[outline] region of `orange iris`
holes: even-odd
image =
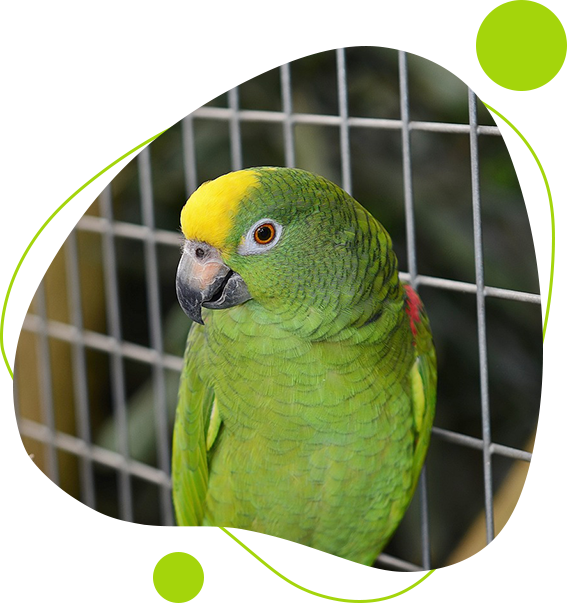
[[[275,228],[271,223],[266,223],[259,226],[256,229],[254,233],[254,239],[258,244],[265,245],[269,243],[274,239],[276,234]]]

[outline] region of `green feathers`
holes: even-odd
[[[204,325],[194,324],[190,331],[181,382],[174,436],[173,475],[175,509],[179,525],[219,525],[253,530],[299,542],[360,563],[371,564],[396,528],[413,494],[428,445],[435,404],[436,376],[435,355],[427,318],[417,294],[399,282],[396,259],[386,230],[344,191],[324,179],[296,169],[260,168],[230,175],[238,184],[238,198],[230,196],[229,226],[223,224],[224,240],[208,238],[209,222],[191,237],[184,249],[185,270],[177,272],[181,304],[190,316],[201,309]],[[190,199],[184,210],[185,224],[207,222],[198,213],[207,207],[207,184],[199,190],[199,204]],[[218,190],[227,190],[226,176],[214,181],[215,203],[219,204]]]

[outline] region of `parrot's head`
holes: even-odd
[[[253,300],[283,320],[289,315],[313,332],[325,321],[349,322],[367,320],[375,310],[368,298],[377,285],[381,290],[385,275],[397,279],[397,264],[388,234],[374,218],[343,190],[322,177],[298,169],[262,167],[229,173],[200,186],[185,204],[181,214],[181,226],[185,238],[176,281],[178,299],[184,311],[193,320],[202,324],[201,308],[224,309]]]

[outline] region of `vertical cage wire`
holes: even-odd
[[[291,71],[290,64],[286,63],[280,67],[280,79],[283,115],[284,153],[286,167],[295,167],[295,147],[294,140],[293,123],[292,119],[293,109],[291,89]]]
[[[46,461],[47,474],[54,483],[59,484],[59,467],[55,436],[56,431],[51,366],[51,356],[50,352],[47,325],[47,316],[45,286],[42,281],[37,291],[35,300],[37,309],[37,313],[41,321],[41,326],[37,340],[37,353],[39,377],[41,416],[44,424],[48,428],[49,437],[45,443]]]
[[[242,169],[243,165],[242,154],[242,146],[239,113],[239,96],[238,87],[229,90],[229,107],[231,112],[230,123],[230,140],[231,162],[232,170],[234,171]]]
[[[413,194],[412,171],[410,137],[410,123],[408,77],[407,68],[407,57],[405,52],[399,51],[400,104],[402,143],[403,182],[407,249],[410,283],[416,290],[418,286],[417,275],[418,275],[417,266],[415,236],[415,225],[413,201]]]
[[[349,135],[348,112],[348,100],[347,77],[345,49],[341,48],[336,50],[337,72],[337,78],[339,105],[340,127],[340,147],[341,163],[342,187],[347,193],[352,194],[352,177]]]
[[[400,107],[402,143],[403,181],[408,264],[410,279],[410,285],[418,292],[418,279],[414,210],[411,153],[410,128],[409,92],[407,66],[407,57],[405,52],[398,51],[398,64],[400,95]],[[421,546],[422,566],[426,569],[430,569],[431,565],[429,524],[427,493],[427,486],[426,465],[424,464],[419,480],[418,489],[420,505],[421,535]]]
[[[92,508],[96,504],[93,463],[115,468],[118,473],[119,516],[133,522],[132,477],[159,485],[160,521],[165,525],[173,525],[170,473],[170,435],[168,431],[165,368],[180,372],[183,359],[164,353],[162,310],[160,301],[157,245],[179,246],[180,238],[175,232],[156,229],[150,148],[146,148],[137,158],[142,225],[114,220],[111,187],[107,187],[100,196],[101,217],[86,216],[77,226],[78,231],[98,232],[102,237],[103,271],[108,332],[105,336],[84,329],[76,232],[72,233],[65,246],[70,322],[68,326],[47,318],[45,292],[43,282],[36,293],[36,312],[28,314],[23,328],[36,334],[40,395],[41,425],[27,419],[19,420],[21,434],[45,444],[46,470],[53,481],[59,483],[58,450],[64,450],[80,458],[81,499]],[[398,53],[400,119],[353,118],[349,114],[346,51],[339,48],[335,53],[338,115],[301,114],[294,111],[291,66],[287,64],[279,67],[282,111],[247,111],[240,108],[238,86],[229,91],[227,108],[205,107],[186,117],[181,123],[184,185],[187,198],[199,184],[194,122],[196,117],[216,120],[228,125],[231,168],[235,170],[243,167],[241,123],[279,122],[282,126],[285,164],[291,167],[296,166],[295,123],[333,126],[339,130],[341,184],[349,193],[352,189],[350,134],[352,127],[396,129],[400,130],[408,272],[401,275],[415,288],[427,287],[473,294],[476,298],[482,439],[433,427],[433,437],[482,452],[487,543],[494,538],[492,455],[530,462],[531,453],[491,442],[485,297],[489,296],[541,305],[540,295],[484,286],[478,135],[499,135],[496,127],[478,125],[476,99],[472,90],[468,92],[469,124],[455,124],[411,121],[407,57],[403,51]],[[474,243],[475,283],[466,283],[419,274],[417,261],[411,137],[413,130],[469,134]],[[117,237],[143,242],[150,343],[149,348],[124,341],[122,331],[115,241]],[[128,441],[128,406],[126,397],[125,358],[144,363],[151,368],[157,448],[157,469],[131,459]],[[111,394],[116,425],[116,454],[92,445],[85,353],[90,348],[109,354]],[[70,342],[72,351],[73,393],[76,415],[76,437],[56,431],[49,339]],[[407,570],[430,569],[431,561],[426,469],[424,465],[418,488],[420,514],[421,566],[384,554],[378,558],[388,567]]]
[[[111,388],[117,427],[116,435],[117,439],[116,447],[122,458],[122,462],[119,472],[119,506],[121,519],[128,521],[133,521],[133,508],[131,475],[128,469],[129,457],[129,442],[124,360],[121,354],[119,344],[122,340],[116,254],[114,237],[111,230],[113,218],[111,191],[109,184],[100,195],[101,214],[106,221],[106,229],[103,235],[103,266],[105,282],[106,313],[108,321],[110,334],[115,344],[111,354]]]
[[[158,266],[156,243],[153,234],[155,230],[154,217],[154,202],[150,158],[150,147],[146,147],[138,156],[138,164],[142,211],[142,223],[147,227],[150,234],[144,239],[146,279],[150,333],[150,346],[157,354],[161,361],[163,357],[162,315],[160,306]],[[170,439],[168,433],[168,420],[165,377],[163,362],[158,362],[152,366],[152,377],[154,392],[154,413],[156,424],[158,466],[167,476],[170,472]],[[168,487],[162,485],[160,489],[160,501],[162,522],[166,525],[173,525],[173,513],[170,492]]]
[[[194,121],[192,115],[189,115],[182,120],[182,148],[183,164],[185,188],[185,197],[187,198],[197,189],[197,172],[194,133]]]
[[[91,445],[91,429],[90,422],[86,356],[84,343],[79,336],[72,346],[72,369],[75,406],[77,418],[76,430],[78,435],[89,449]],[[76,232],[72,230],[65,244],[65,252],[67,283],[67,290],[72,324],[79,335],[83,332],[83,321],[77,238]],[[91,508],[95,508],[96,504],[93,463],[90,457],[84,455],[80,460],[80,475],[81,497],[82,501]]]
[[[491,542],[494,537],[491,442],[490,412],[488,382],[488,365],[487,354],[484,267],[482,240],[480,185],[477,122],[477,113],[476,96],[470,89],[468,95],[470,131],[471,174],[472,190],[475,269],[477,291],[476,295],[477,303],[478,341],[481,394],[481,405],[483,448],[483,461],[484,477],[487,543]]]

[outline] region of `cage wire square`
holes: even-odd
[[[175,300],[174,277],[181,239],[177,226],[182,203],[202,182],[231,170],[269,163],[308,169],[329,177],[362,202],[384,194],[390,207],[385,218],[379,206],[371,210],[391,233],[404,279],[421,293],[430,314],[440,359],[440,391],[430,453],[411,507],[391,543],[375,562],[377,567],[400,570],[422,570],[459,560],[450,554],[475,520],[482,520],[485,543],[495,536],[495,486],[501,486],[515,462],[527,466],[531,458],[527,436],[536,428],[541,378],[541,348],[529,353],[537,336],[541,347],[541,307],[533,247],[524,260],[532,292],[485,283],[480,139],[501,135],[473,93],[454,77],[421,58],[388,49],[354,48],[327,52],[284,65],[243,84],[186,117],[139,154],[107,187],[74,229],[40,285],[24,324],[15,367],[14,395],[19,428],[26,448],[38,465],[55,483],[90,507],[127,521],[173,526],[170,467],[172,425],[184,342],[189,324]],[[524,374],[529,395],[510,410],[521,415],[524,425],[500,444],[491,437],[495,390],[500,405],[506,383],[492,387],[487,334],[487,299],[501,300],[495,329],[512,315],[530,326],[513,340],[516,355],[508,370]],[[470,386],[443,385],[443,366],[457,351],[442,339],[451,329],[439,318],[458,314],[452,325],[464,323],[459,311],[468,317],[462,336],[472,350],[456,369],[470,373]],[[459,183],[429,178],[432,149],[420,143],[417,134],[446,136],[438,173],[442,174],[452,155],[462,153]],[[437,539],[434,534],[449,510],[443,506],[475,497],[479,505],[463,513],[462,524]],[[457,267],[436,263],[439,253],[427,253],[427,241],[440,235]],[[529,243],[532,239],[516,181],[510,194],[523,216]],[[438,101],[431,82],[451,83],[449,96]],[[460,249],[452,242],[461,227],[467,248]],[[509,461],[495,477],[495,458]],[[459,420],[459,399],[471,398]],[[512,322],[502,332],[505,339],[519,325]],[[471,279],[457,277],[468,264]],[[450,503],[449,490],[463,491]],[[424,166],[424,176],[417,177],[416,164]],[[438,274],[421,273],[423,263]],[[494,356],[504,356],[496,339]],[[451,479],[463,472],[458,483]]]

